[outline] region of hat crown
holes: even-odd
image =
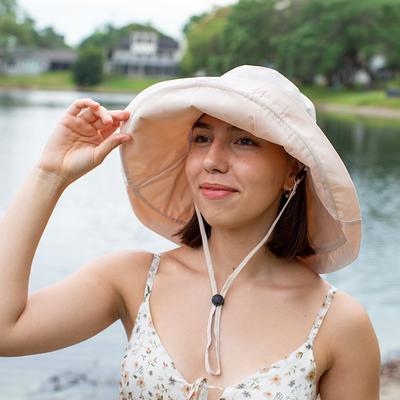
[[[127,108],[131,113],[131,117],[121,128],[121,132],[132,135],[134,140],[119,147],[130,201],[135,214],[144,225],[177,244],[182,243],[175,233],[191,220],[194,211],[193,198],[185,172],[185,164],[188,148],[188,132],[201,115],[207,114],[254,134],[258,137],[281,146],[289,154],[307,167],[305,183],[307,224],[307,237],[316,254],[308,256],[297,256],[301,261],[318,273],[330,272],[341,268],[355,260],[360,249],[361,229],[360,207],[354,185],[345,165],[315,120],[315,111],[312,102],[300,92],[296,85],[277,71],[266,67],[245,65],[233,69],[222,76],[183,78],[156,83],[136,96]]]
[[[316,111],[313,102],[299,90],[297,86],[283,75],[276,70],[271,68],[251,65],[242,65],[231,70],[222,75],[221,78],[228,79],[241,79],[255,81],[259,82],[263,86],[267,87],[272,85],[285,93],[289,96],[302,107],[305,108],[306,112],[316,121]]]

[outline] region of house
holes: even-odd
[[[77,56],[75,50],[65,49],[33,49],[16,48],[11,51],[0,53],[0,73],[12,75],[31,75],[38,74],[49,71],[64,70],[70,69],[75,61]]]
[[[136,31],[126,38],[115,48],[111,50],[107,66],[108,72],[118,73],[130,76],[140,76],[175,77],[178,73],[179,65],[181,54],[181,48],[178,42],[171,38],[152,31]]]

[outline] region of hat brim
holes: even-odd
[[[282,146],[291,155],[307,167],[306,188],[308,239],[316,255],[298,258],[317,273],[333,272],[349,264],[358,256],[361,237],[361,220],[359,203],[353,182],[344,164],[334,148],[315,121],[298,101],[277,86],[268,85],[261,90],[259,83],[240,78],[202,77],[178,79],[157,83],[136,96],[127,108],[131,113],[130,119],[121,126],[121,133],[133,135],[134,141],[120,145],[121,162],[128,194],[134,213],[144,225],[179,245],[179,239],[172,235],[192,218],[194,211],[193,201],[184,170],[185,161],[188,148],[188,135],[195,121],[204,113],[245,130],[260,138]]]

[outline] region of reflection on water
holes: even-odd
[[[0,93],[0,107],[18,107],[20,106],[63,107],[69,104],[78,98],[82,98],[89,97],[107,107],[121,106],[125,107],[130,102],[134,96],[134,94],[108,93],[102,93],[78,91],[48,91],[40,90],[30,91],[14,89],[2,90]]]
[[[397,245],[400,229],[398,214],[400,209],[400,122],[319,115],[318,121],[347,166],[356,186],[361,206],[363,222],[363,234],[360,256],[351,266],[331,274],[323,275],[326,279],[353,296],[366,308],[376,329],[383,356],[400,349],[399,329],[400,293],[400,263]],[[32,267],[30,291],[49,285],[66,277],[85,263],[102,254],[120,249],[139,248],[151,251],[163,251],[176,246],[142,226],[132,214],[123,183],[118,152],[114,150],[98,168],[74,183],[62,196],[40,242]],[[62,350],[45,354],[0,360],[0,399],[52,398],[77,399],[77,392],[101,400],[117,397],[119,365],[127,338],[119,322],[89,340]],[[66,106],[75,99],[89,94],[73,92],[8,92],[0,94],[0,177],[2,184],[0,195],[0,213],[3,213],[39,155],[54,125]],[[114,108],[124,108],[133,97],[128,95],[90,94],[90,96]],[[55,394],[50,389],[68,383],[71,379],[80,386]]]
[[[398,244],[400,228],[400,221],[398,217],[400,209],[400,121],[392,122],[369,119],[351,119],[325,115],[320,117],[319,123],[344,161],[355,184],[360,202],[363,222],[361,247],[358,259],[350,267],[325,276],[325,278],[351,294],[365,306],[369,313],[377,333],[384,359],[392,351],[400,351],[400,341],[398,333],[400,326],[399,318],[400,312],[400,265]]]

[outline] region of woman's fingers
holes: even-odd
[[[79,116],[77,115],[82,114],[87,111],[84,109],[89,109],[93,111],[99,108],[100,104],[97,102],[89,98],[82,98],[84,99],[79,99],[75,101],[68,107],[67,112],[69,114],[73,116]]]
[[[126,110],[113,110],[115,111],[110,111],[110,114],[114,117],[112,118],[117,119],[121,121],[126,121],[128,120],[130,116],[130,112]]]
[[[82,100],[74,102],[73,107],[70,108],[70,112],[75,113],[80,108],[80,112],[73,118],[69,121],[68,125],[74,130],[81,132],[86,136],[90,136],[98,132],[103,140],[112,133],[119,127],[120,123],[129,120],[130,112],[126,110],[116,110],[110,111],[100,105],[98,106],[79,108],[91,103],[86,100],[88,99],[82,99]]]
[[[113,123],[113,119],[109,112],[105,107],[101,106],[98,109],[94,110],[94,114],[97,115],[104,125],[109,125]]]
[[[129,111],[123,111],[118,110],[114,111],[108,111],[109,114],[111,118],[111,126],[108,120],[106,124],[101,120],[99,119],[93,122],[92,124],[95,129],[99,131],[104,129],[108,127],[114,126],[116,123],[119,127],[120,122],[122,122],[128,120],[130,115]]]
[[[95,142],[97,146],[98,144],[97,140],[104,141],[118,129],[121,123],[128,120],[130,116],[130,112],[126,110],[116,110],[110,111],[96,102],[88,98],[86,98],[77,100],[71,104],[67,111],[68,115],[73,118],[68,118],[66,125],[76,133],[89,137],[99,137]],[[125,141],[129,141],[131,139],[129,135],[124,135],[123,137]],[[112,142],[115,142],[113,138]]]
[[[104,127],[98,131],[104,139],[106,138],[113,133],[118,129],[120,125],[120,121],[115,121],[112,125],[105,127]]]
[[[95,147],[93,155],[93,160],[96,165],[100,164],[111,151],[117,147],[122,143],[123,143],[133,139],[127,135],[123,135],[118,133],[119,134],[114,134],[109,136],[104,140],[97,146]]]
[[[93,108],[87,107],[83,109],[78,113],[77,117],[83,119],[89,123],[93,123],[99,121],[104,125],[108,125],[112,123],[113,121],[109,111],[104,107],[102,106],[98,106],[100,107],[95,107]]]
[[[90,124],[97,130],[101,130],[117,121],[118,123],[124,121],[128,120],[130,115],[129,111],[123,110],[108,111],[105,107],[101,106],[95,109],[92,109],[88,107],[82,110],[77,116],[83,119]]]

